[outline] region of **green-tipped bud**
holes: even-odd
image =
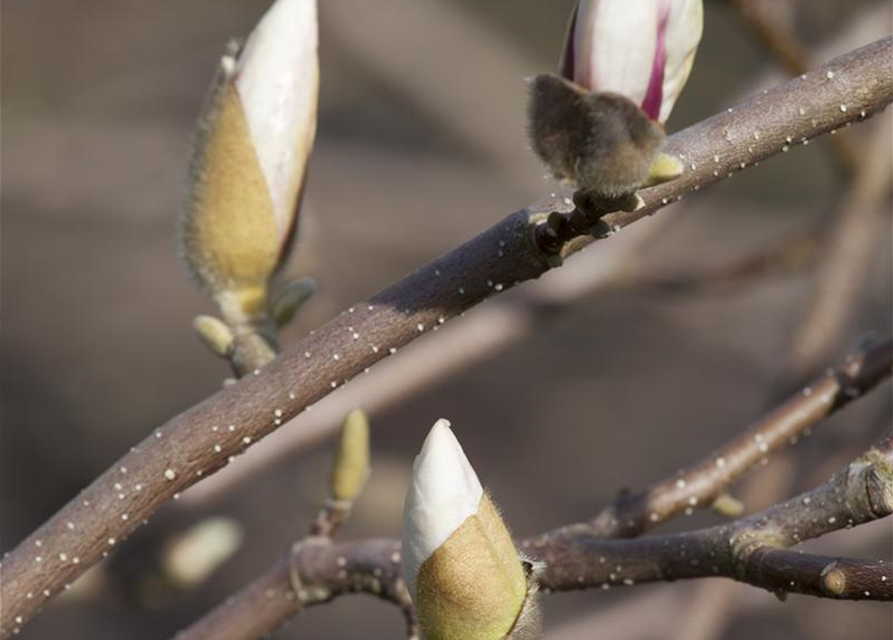
[[[413,475],[404,510],[403,549],[404,574],[414,603],[425,640],[498,640],[540,637],[538,610],[528,564],[520,558],[502,518],[482,486],[445,420],[440,420],[432,428],[413,467]]]
[[[721,515],[731,518],[736,518],[742,515],[745,510],[745,506],[743,502],[728,493],[724,493],[716,498],[712,506],[713,510]]]
[[[276,294],[271,305],[271,314],[278,327],[283,327],[290,323],[298,309],[306,303],[316,292],[316,283],[312,278],[304,277],[286,283]]]
[[[206,315],[199,315],[193,321],[193,327],[201,340],[212,352],[221,357],[225,358],[229,357],[232,352],[235,340],[235,337],[231,329],[222,321],[215,317]]]
[[[315,136],[318,83],[316,0],[276,0],[241,49],[223,57],[218,76],[202,114],[191,165],[188,195],[181,220],[182,255],[196,279],[224,308],[224,317],[256,317],[267,313],[269,279],[283,263],[293,243],[308,160]]]
[[[673,155],[660,153],[652,163],[649,169],[647,180],[643,186],[646,187],[654,186],[674,180],[682,175],[684,170],[684,166],[681,160]]]
[[[242,527],[235,521],[227,518],[215,517],[201,522],[171,541],[166,547],[163,553],[162,562],[166,576],[174,583],[183,588],[187,588],[201,583],[215,570],[235,553],[241,545],[244,537]]]
[[[355,409],[348,414],[343,423],[340,436],[340,441],[333,468],[331,483],[331,495],[336,501],[353,502],[362,491],[370,475],[369,424],[367,414],[361,409]]]

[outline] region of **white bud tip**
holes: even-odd
[[[412,481],[407,495],[404,509],[403,540],[404,572],[411,595],[415,595],[415,583],[420,566],[470,517],[477,513],[483,494],[483,489],[477,476],[466,457],[447,420],[441,419],[436,422],[430,431],[413,465]]]

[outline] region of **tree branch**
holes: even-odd
[[[230,466],[184,493],[178,505],[189,508],[215,501],[253,474],[264,471],[276,461],[307,449],[337,430],[344,415],[354,407],[362,407],[370,414],[380,413],[415,393],[489,358],[495,353],[528,339],[543,328],[543,323],[569,311],[574,303],[621,280],[624,272],[650,241],[674,220],[672,215],[662,215],[651,220],[648,224],[631,227],[619,241],[601,244],[599,250],[581,254],[548,276],[497,297],[460,320],[435,329],[436,334],[414,344],[398,358],[377,364],[374,376],[360,378],[314,407],[313,411],[303,413],[252,450],[238,465]]]
[[[893,449],[889,435],[884,441],[846,467],[817,489],[753,515],[728,524],[691,532],[629,540],[605,540],[594,534],[588,524],[565,527],[524,543],[524,547],[548,563],[540,582],[544,588],[557,591],[656,581],[712,577],[727,577],[772,591],[849,599],[893,600],[893,564],[856,560],[832,559],[786,551],[789,547],[843,528],[852,527],[893,514]]]
[[[823,419],[868,392],[893,372],[893,341],[888,339],[874,346],[852,354],[844,362],[817,379],[746,429],[739,437],[707,456],[690,469],[633,494],[622,494],[615,503],[604,510],[591,522],[590,529],[592,534],[602,538],[617,538],[636,537],[670,518],[699,506],[710,506],[745,472],[765,459],[772,452],[793,442]]]
[[[412,623],[411,600],[402,577],[400,559],[400,544],[398,540],[380,539],[336,543],[326,538],[309,538],[296,544],[273,564],[262,576],[219,606],[199,621],[176,635],[176,640],[240,640],[260,637],[272,631],[305,608],[326,603],[341,595],[356,593],[367,593],[397,605],[404,613],[411,634],[416,633]]]
[[[815,228],[804,232],[799,230],[777,243],[713,267],[698,267],[681,270],[676,273],[647,273],[643,271],[630,275],[625,283],[630,287],[656,293],[692,295],[725,293],[739,290],[739,288],[772,278],[801,272],[813,266],[819,261],[822,242],[827,232],[823,224],[821,229]]]
[[[893,437],[888,437],[815,490],[733,523],[690,532],[627,540],[601,539],[589,524],[567,526],[522,542],[520,548],[547,564],[539,579],[542,588],[549,592],[631,585],[648,582],[715,577],[724,577],[779,593],[798,593],[840,599],[893,600],[893,564],[825,557],[788,551],[788,547],[832,531],[869,522],[893,514]],[[176,640],[252,640],[266,634],[308,606],[329,602],[335,595],[364,592],[395,602],[411,621],[411,606],[400,571],[399,541],[368,540],[333,545],[329,540],[311,539],[294,547],[253,583],[237,593],[192,626],[176,635]]]
[[[268,366],[169,421],[128,453],[9,554],[0,568],[0,597],[5,605],[0,634],[4,639],[30,619],[46,601],[98,560],[177,493],[228,463],[231,459],[355,375],[441,323],[501,291],[545,273],[551,262],[530,243],[530,217],[562,207],[565,191],[511,215],[468,242],[330,321],[285,351]],[[671,137],[667,150],[684,159],[690,170],[673,182],[642,192],[647,206],[637,212],[611,214],[604,219],[616,230],[651,214],[668,203],[772,155],[796,141],[805,143],[811,138],[873,114],[893,101],[893,78],[889,73],[892,38],[887,38],[835,59],[806,77],[793,80]],[[592,241],[590,237],[575,244],[574,251]]]
[[[877,123],[871,132],[873,139],[865,145],[860,163],[841,201],[821,250],[823,259],[818,268],[815,294],[807,303],[792,350],[791,377],[800,377],[811,374],[832,349],[854,311],[866,284],[865,275],[871,268],[885,204],[889,205],[892,166],[889,141],[892,131],[889,119]]]
[[[783,25],[772,18],[765,3],[752,0],[725,0],[749,28],[753,34],[793,77],[808,72],[811,57],[806,47],[794,30]],[[848,136],[836,136],[830,142],[838,168],[845,174],[853,174],[860,166],[859,150],[853,139]]]

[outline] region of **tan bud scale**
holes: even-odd
[[[356,409],[348,414],[343,423],[331,481],[331,492],[334,499],[341,501],[351,502],[355,500],[362,491],[370,475],[370,460],[369,429],[368,416],[360,409]]]
[[[258,289],[264,289],[268,278],[274,270],[281,250],[270,195],[250,135],[248,125],[237,90],[225,70],[221,70],[220,78],[212,94],[205,121],[200,124],[196,152],[191,169],[192,187],[183,217],[182,236],[185,258],[201,284],[212,293],[228,290],[237,294],[242,290],[255,305]]]
[[[484,494],[477,513],[466,520],[420,567],[417,583],[416,607],[420,623],[425,633],[425,640],[501,640],[509,634],[518,619],[527,594],[527,581],[518,555],[508,531],[489,497]]]
[[[650,170],[667,138],[662,126],[649,118],[637,105],[622,95],[609,93],[590,93],[569,81],[551,74],[537,76],[531,84],[529,107],[529,131],[534,150],[557,178],[568,181],[581,190],[586,190],[607,198],[617,198],[633,193],[648,180]]]

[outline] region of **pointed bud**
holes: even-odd
[[[190,187],[181,222],[183,256],[199,283],[224,306],[248,316],[266,313],[268,280],[283,263],[293,243],[308,160],[315,136],[318,80],[316,0],[277,0],[261,20],[243,47],[222,59],[217,79],[202,115],[191,166]]]
[[[446,420],[440,420],[432,428],[413,466],[412,482],[405,502],[403,536],[403,566],[408,588],[413,599],[425,640],[500,640],[519,637],[537,637],[539,621],[534,590],[528,584],[527,571],[497,510],[485,492]]]
[[[359,495],[363,489],[370,475],[369,424],[367,414],[361,409],[355,409],[347,415],[342,425],[338,450],[336,455],[331,482],[331,495],[336,501],[353,502]]]
[[[277,326],[281,328],[287,325],[293,318],[298,309],[306,303],[316,292],[316,281],[308,276],[288,282],[274,295],[271,306],[271,315]]]
[[[563,76],[591,92],[613,92],[626,96],[642,109],[651,119],[666,122],[688,78],[703,29],[703,0],[579,0],[570,22],[561,71]]]
[[[205,315],[199,315],[193,321],[193,326],[196,332],[204,344],[214,353],[219,356],[224,358],[229,357],[234,347],[235,337],[231,329],[223,322],[216,317]]]

